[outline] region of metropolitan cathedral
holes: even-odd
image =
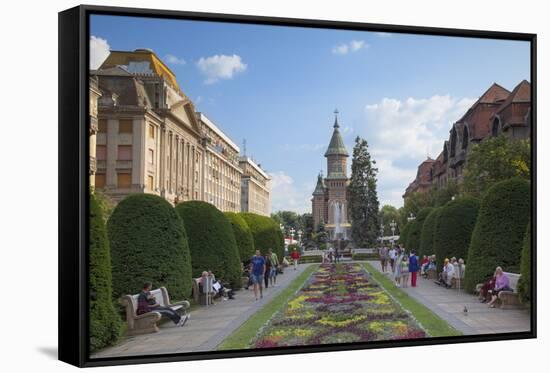
[[[335,119],[333,127],[333,133],[327,149],[324,155],[327,160],[327,176],[323,177],[322,171],[318,176],[316,187],[313,193],[312,204],[312,213],[314,221],[314,228],[318,229],[319,224],[323,222],[331,240],[342,239],[349,239],[351,226],[347,217],[348,213],[347,188],[349,181],[347,174],[347,159],[349,155],[339,130],[338,115],[338,111],[335,109]]]

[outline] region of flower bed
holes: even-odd
[[[399,305],[395,303],[385,291],[376,284],[368,281],[366,272],[358,263],[346,264],[323,264],[309,279],[302,289],[293,296],[284,308],[277,313],[260,331],[250,346],[254,348],[269,348],[286,346],[313,345],[336,343],[363,342],[381,340],[425,338],[426,334],[417,324]]]

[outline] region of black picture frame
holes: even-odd
[[[537,338],[537,301],[536,296],[537,238],[537,174],[537,125],[536,34],[393,25],[319,20],[267,17],[163,10],[81,5],[59,13],[59,71],[59,100],[58,104],[59,118],[59,273],[59,360],[80,367],[227,358],[380,348]],[[88,337],[88,256],[88,196],[89,184],[88,103],[89,17],[93,14],[131,16],[271,25],[402,33],[411,34],[499,39],[526,41],[530,43],[531,65],[532,128],[531,132],[532,182],[532,206],[531,211],[532,231],[532,257],[531,266],[532,280],[531,331],[526,332],[430,338],[419,340],[388,341],[280,348],[274,349],[222,351],[93,359],[89,358]]]

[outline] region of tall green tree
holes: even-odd
[[[392,234],[391,225],[392,221],[396,223],[396,226],[394,231],[397,236],[399,233],[399,226],[400,226],[399,222],[400,218],[398,209],[391,205],[384,205],[380,210],[379,216],[380,222],[384,227],[384,236],[388,236]]]
[[[352,238],[356,245],[361,246],[371,246],[376,245],[379,232],[379,202],[377,194],[377,176],[378,170],[375,166],[376,162],[370,155],[368,147],[368,142],[360,137],[356,137],[353,152],[350,183],[348,187],[349,213],[352,221],[351,232]]]
[[[476,196],[480,196],[493,185],[498,182],[515,177],[521,178],[525,180],[530,180],[531,169],[530,140],[512,140],[502,135],[497,137],[486,140],[479,144],[473,146],[464,172],[464,181],[463,185],[465,192]]]

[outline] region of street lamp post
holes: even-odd
[[[390,221],[390,226],[392,233],[392,242],[393,240],[394,235],[395,237],[395,232],[397,225],[397,223],[392,219],[391,223]]]
[[[383,244],[384,230],[384,225],[385,224],[381,223],[380,228],[380,239],[381,245]]]
[[[291,244],[292,244],[294,240],[294,236],[295,230],[292,226],[290,230],[290,235],[291,241],[290,239]]]

